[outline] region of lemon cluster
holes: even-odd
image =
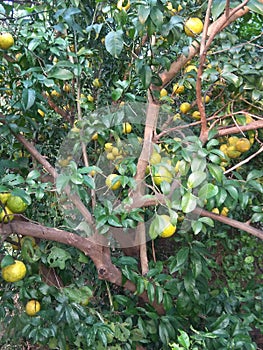
[[[14,219],[14,214],[20,214],[24,212],[27,208],[28,204],[24,202],[22,198],[18,196],[14,196],[10,193],[4,192],[6,193],[0,193],[0,205],[1,203],[0,210],[0,222],[8,223]]]
[[[251,143],[250,140],[244,137],[240,138],[236,136],[232,136],[228,138],[227,143],[225,143],[221,144],[220,149],[228,158],[235,159],[239,157],[244,153],[248,151],[251,147]]]

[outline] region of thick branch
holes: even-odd
[[[229,127],[223,127],[221,130],[219,127],[217,135],[220,136],[224,136],[228,135],[237,134],[241,132],[241,131],[243,132],[251,130],[255,130],[258,129],[263,128],[263,120],[256,120],[258,121],[254,121],[246,125],[235,126]]]
[[[159,75],[162,81],[162,87],[168,84],[185,65],[191,59],[198,53],[200,48],[200,44],[195,40],[189,48],[189,53],[187,57],[183,55],[180,56],[177,61],[173,62],[170,67],[169,71],[165,71]],[[240,8],[239,4],[238,10],[234,9],[230,10],[229,16],[226,20],[226,15],[224,14],[209,26],[208,31],[208,37],[214,36],[213,37],[238,18],[239,18],[246,14],[250,9],[247,7]],[[263,3],[263,0],[259,1]]]
[[[134,292],[136,291],[136,285],[128,280],[124,284],[121,271],[112,263],[109,249],[98,245],[94,243],[90,240],[74,233],[63,230],[48,227],[30,222],[27,222],[19,220],[15,220],[8,224],[2,224],[0,227],[0,236],[7,236],[13,233],[29,236],[44,240],[50,240],[66,244],[75,247],[89,256],[94,263],[97,269],[99,278],[115,284],[129,291]],[[152,304],[159,314],[163,314],[164,312],[163,306],[155,303]],[[150,303],[146,291],[138,296],[146,303]],[[103,259],[101,259],[101,255],[103,252]]]

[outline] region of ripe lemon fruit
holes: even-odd
[[[195,111],[192,113],[192,117],[197,120],[200,120],[201,118],[200,112],[199,111]]]
[[[71,87],[70,84],[66,83],[63,85],[63,91],[67,93],[69,93],[71,91]]]
[[[2,278],[7,282],[16,282],[24,278],[27,272],[25,264],[21,261],[17,260],[16,259],[14,263],[3,268],[2,269]]]
[[[98,139],[98,133],[94,133],[91,138],[93,141],[99,140]]]
[[[200,19],[196,17],[192,17],[187,20],[184,26],[184,28],[186,35],[190,37],[194,37],[202,32],[203,28],[203,24],[201,20]]]
[[[221,211],[221,215],[224,216],[228,216],[229,209],[227,207],[223,207]]]
[[[61,94],[56,90],[52,90],[50,94],[52,95],[50,96],[57,98],[61,96]]]
[[[165,182],[171,183],[173,179],[172,173],[164,166],[160,166],[157,171],[155,175],[153,176],[153,180],[155,184],[159,186],[162,182],[167,181]]]
[[[108,175],[105,181],[106,186],[110,189],[115,190],[119,189],[121,185],[121,183],[118,179],[117,181],[115,180],[118,175],[116,174],[112,174]]]
[[[202,102],[209,103],[211,99],[209,95],[204,96],[206,97],[202,97]]]
[[[123,0],[119,0],[117,3],[117,9],[120,11],[125,10],[123,11],[127,11],[130,7],[130,2],[129,0],[127,1]]]
[[[235,146],[236,150],[242,153],[243,153],[249,150],[251,146],[250,141],[246,138],[241,138],[236,142]]]
[[[180,106],[179,108],[182,113],[186,114],[191,108],[191,104],[187,102],[183,102]]]
[[[2,193],[0,193],[0,200],[2,204],[6,204],[6,203],[8,199],[11,195],[10,193],[4,192]]]
[[[40,311],[41,307],[41,305],[39,301],[33,299],[29,301],[28,301],[25,308],[26,314],[30,316],[34,316]]]
[[[39,109],[37,111],[40,116],[43,117],[45,116],[45,112],[43,110]]]
[[[21,197],[17,196],[15,196],[11,195],[8,199],[6,203],[7,207],[14,213],[24,213],[28,206],[27,203],[25,203]]]
[[[228,145],[231,146],[235,146],[236,144],[239,139],[237,136],[232,136],[228,138]]]
[[[175,232],[176,230],[176,226],[172,225],[171,222],[170,217],[167,215],[161,215],[161,219],[162,219],[164,223],[164,227],[165,227],[162,232],[161,231],[160,237],[165,238],[171,237]]]
[[[127,134],[131,133],[132,129],[132,127],[130,123],[128,122],[126,122],[122,124],[123,130],[122,129],[123,134]]]
[[[4,208],[0,207],[0,222],[8,223],[9,222],[13,220],[14,219],[14,215],[12,214],[14,214],[6,205]]]
[[[234,159],[240,157],[241,153],[242,152],[237,151],[235,147],[236,146],[228,146],[227,151],[227,156],[232,159]]]
[[[94,87],[99,88],[103,85],[102,84],[98,78],[95,78],[92,83]]]
[[[212,213],[218,214],[219,216],[219,209],[217,208],[213,208],[212,211]]]
[[[195,65],[189,65],[185,68],[184,72],[185,74],[190,72],[193,71],[197,72],[198,69],[197,68]],[[189,76],[191,76],[190,74]]]
[[[5,33],[0,34],[0,48],[6,50],[13,46],[14,44],[14,40],[13,36],[9,33],[5,32]]]
[[[155,165],[160,163],[162,158],[160,154],[157,152],[153,152],[150,158],[149,162],[151,165]]]
[[[177,83],[173,85],[173,93],[178,94],[179,94],[183,93],[185,89],[183,85],[180,85]]]
[[[168,93],[166,89],[164,88],[163,87],[160,91],[160,97],[164,97],[168,95]]]

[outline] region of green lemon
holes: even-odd
[[[24,202],[22,198],[18,196],[15,196],[11,195],[8,199],[6,203],[7,207],[14,213],[22,213],[26,211],[28,204]]]

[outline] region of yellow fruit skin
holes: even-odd
[[[0,36],[0,48],[6,50],[13,46],[14,44],[14,40],[13,36],[9,33],[2,33]]]
[[[185,89],[183,85],[180,85],[177,83],[173,85],[173,93],[178,94],[183,93]]]
[[[199,111],[195,111],[192,113],[192,117],[197,120],[200,120],[201,118],[200,112]]]
[[[13,196],[11,195],[8,199],[6,203],[7,207],[14,213],[22,213],[26,210],[28,205],[23,201],[23,199],[18,196]]]
[[[2,204],[6,204],[7,201],[11,194],[9,193],[0,193],[0,200]]]
[[[155,165],[160,163],[162,158],[160,154],[156,152],[153,152],[149,161],[149,162],[151,165]]]
[[[117,181],[113,184],[114,179],[119,175],[116,174],[110,174],[106,179],[105,183],[109,189],[116,190],[121,186],[121,182],[119,181]]]
[[[192,17],[187,20],[184,27],[185,32],[187,36],[194,37],[202,32],[203,28],[203,24],[201,20],[200,19],[196,17]]]
[[[227,156],[232,159],[234,159],[240,157],[241,153],[242,152],[237,151],[235,147],[236,146],[228,146],[227,151]]]
[[[236,142],[235,146],[236,150],[242,153],[243,153],[249,150],[251,146],[250,141],[246,138],[241,138]]]
[[[163,87],[160,91],[160,97],[164,97],[168,95],[168,93],[166,89],[164,88]]]
[[[9,222],[13,220],[14,218],[13,212],[12,212],[6,205],[4,209],[0,208],[1,212],[0,213],[0,222],[8,223]]]
[[[40,305],[39,301],[35,300],[32,300],[28,301],[26,305],[25,310],[27,314],[27,315],[31,316],[35,316],[40,310],[41,309],[41,305]]]
[[[171,173],[166,167],[162,166],[161,165],[158,169],[157,173],[153,176],[153,180],[154,182],[157,186],[161,185],[161,183],[165,181],[171,184],[173,177]]]
[[[228,138],[228,144],[231,146],[235,146],[237,142],[239,139],[237,136],[232,136]]]
[[[123,134],[127,134],[131,133],[132,129],[132,127],[130,123],[126,122],[125,123],[124,122],[122,126],[123,128]]]
[[[227,207],[223,207],[221,211],[221,215],[224,216],[228,216],[229,209]]]
[[[162,218],[167,224],[163,231],[161,232],[160,237],[162,238],[166,238],[170,237],[174,234],[176,230],[176,226],[175,226],[171,224],[170,217],[167,215],[161,215]]]
[[[21,261],[15,260],[15,263],[5,267],[2,270],[2,278],[7,282],[16,282],[24,278],[27,272],[25,264]]]
[[[219,216],[219,209],[217,208],[213,208],[212,211],[212,213],[218,214]]]
[[[185,114],[191,109],[191,104],[187,102],[183,102],[180,106],[180,111]]]

